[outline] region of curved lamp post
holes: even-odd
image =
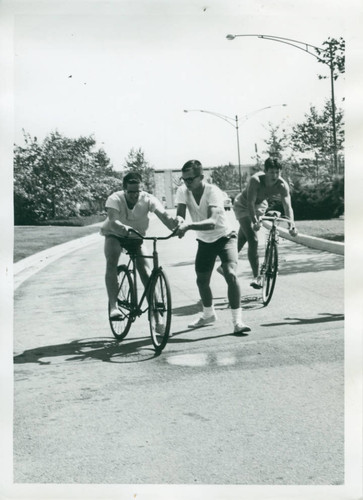
[[[233,40],[237,37],[254,37],[286,44],[308,53],[323,63],[328,65],[330,69],[331,91],[332,124],[334,169],[338,175],[337,145],[336,132],[335,96],[334,95],[334,72],[332,44],[328,41],[329,49],[325,49],[302,41],[272,35],[256,34],[236,34],[238,35],[229,34],[225,37],[229,40]],[[329,62],[328,63],[309,49],[313,49],[319,52],[328,52]]]
[[[239,185],[240,192],[242,189],[242,180],[241,169],[240,152],[239,129],[239,119],[237,114],[234,118],[218,113],[200,109],[193,109],[191,110],[184,110],[185,113],[192,112],[197,112],[206,113],[217,117],[225,121],[229,124],[235,128],[236,132],[237,145],[238,159]],[[248,114],[243,116],[246,120],[252,115],[261,111],[277,106],[286,106],[286,104],[277,104],[261,108]]]

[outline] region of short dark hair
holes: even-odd
[[[282,168],[281,162],[280,164],[277,159],[273,158],[269,158],[265,161],[264,166],[265,170],[273,169],[277,169],[281,170]]]
[[[140,184],[142,181],[141,175],[139,173],[135,172],[128,172],[123,178],[123,188],[127,188],[127,184]]]
[[[202,175],[203,173],[203,168],[201,162],[198,160],[188,160],[183,166],[181,170],[184,172],[192,168],[195,175]]]

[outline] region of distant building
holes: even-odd
[[[169,169],[161,170],[158,169],[154,171],[155,173],[155,188],[154,195],[163,203],[166,208],[174,208],[175,204],[175,195],[178,187],[182,184],[181,177],[181,170],[179,169],[167,170]],[[255,170],[255,164],[251,165],[241,165],[241,171],[242,177],[246,174],[248,179]],[[218,167],[205,167],[203,169],[205,178],[207,181],[211,181],[211,176],[213,169]],[[228,194],[234,196],[239,192],[238,185],[236,190],[228,190]],[[238,166],[235,166],[237,173],[238,171]]]

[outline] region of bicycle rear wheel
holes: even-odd
[[[278,268],[278,251],[277,246],[275,242],[272,243],[269,241],[266,248],[265,257],[265,261],[263,266],[262,277],[262,298],[264,306],[267,306],[271,300],[274,290],[277,276]]]
[[[169,337],[171,322],[172,310],[170,286],[167,277],[161,268],[160,268],[154,276],[150,285],[149,300],[149,322],[152,341],[156,351],[161,352],[166,345]]]
[[[134,318],[132,314],[134,301],[133,282],[131,274],[128,268],[124,264],[117,267],[118,277],[118,294],[117,299],[118,307],[121,313],[120,318],[114,319],[109,318],[111,329],[113,334],[117,340],[122,340],[128,333]],[[110,310],[110,303],[109,305],[109,312]]]

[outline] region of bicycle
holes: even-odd
[[[265,251],[264,261],[261,267],[260,273],[262,280],[262,297],[263,305],[267,306],[271,300],[275,287],[278,271],[278,245],[279,241],[278,222],[290,222],[290,219],[285,217],[281,217],[281,213],[277,211],[269,211],[265,215],[260,217],[260,221],[270,221],[272,224],[268,236]]]
[[[157,248],[157,241],[162,240],[167,240],[176,234],[178,227],[169,236],[163,237],[147,237],[142,235],[137,231],[133,229],[128,230],[134,233],[143,240],[153,240],[153,251],[152,255],[146,255],[145,258],[153,259],[153,268],[143,292],[139,301],[138,298],[138,288],[136,266],[137,250],[143,241],[133,238],[132,240],[138,243],[138,247],[136,246],[126,252],[129,256],[129,260],[127,265],[122,264],[117,267],[118,283],[119,288],[117,300],[121,316],[117,318],[109,318],[111,329],[113,334],[117,340],[121,340],[125,338],[129,331],[132,323],[145,312],[148,311],[148,318],[152,342],[157,353],[161,352],[167,344],[170,332],[172,311],[171,295],[170,286],[166,275],[159,263]],[[145,299],[148,304],[143,306]],[[108,307],[110,313],[110,303]]]

